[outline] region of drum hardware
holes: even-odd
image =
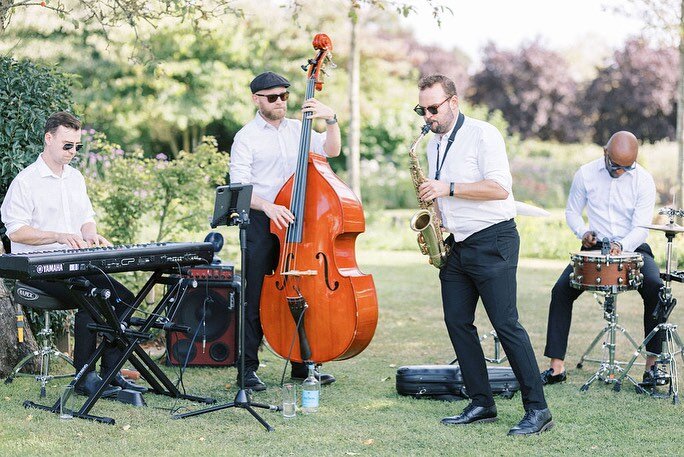
[[[663,208],[658,212],[669,217],[668,225],[646,225],[641,227],[664,232],[667,239],[666,271],[660,275],[664,282],[659,294],[659,300],[653,315],[660,323],[649,333],[638,348],[626,367],[623,374],[613,387],[614,391],[620,391],[623,379],[640,353],[657,356],[655,365],[647,368],[651,375],[650,382],[639,383],[635,388],[638,393],[647,393],[654,398],[667,398],[672,397],[673,404],[679,404],[678,392],[679,386],[676,358],[678,354],[684,359],[684,345],[677,331],[677,325],[666,322],[677,303],[671,292],[671,282],[684,282],[684,271],[672,271],[672,255],[673,241],[676,234],[684,232],[684,227],[678,225],[674,222],[675,217],[684,217],[684,210],[676,210],[672,208]],[[661,352],[657,354],[646,351],[645,347],[656,335],[659,331],[663,332],[663,342]],[[667,393],[657,391],[657,386],[669,385]]]
[[[491,336],[493,339],[493,350],[494,352],[493,357],[488,357],[485,355],[486,362],[500,364],[507,360],[507,356],[502,352],[502,348],[500,340],[495,330],[491,330],[490,332],[482,335],[479,339],[480,343],[484,342],[486,340]],[[454,358],[448,365],[454,365],[458,360],[458,358]]]
[[[604,327],[597,335],[582,356],[577,364],[578,369],[582,368],[585,361],[599,363],[599,369],[581,386],[580,391],[584,392],[588,390],[591,384],[598,379],[607,384],[614,383],[617,381],[616,375],[621,375],[620,379],[628,378],[636,387],[638,385],[637,381],[627,374],[627,370],[620,367],[624,362],[617,361],[615,357],[616,342],[617,330],[627,338],[634,348],[637,348],[637,343],[625,328],[618,324],[618,317],[616,306],[617,295],[619,291],[617,286],[612,286],[615,290],[604,292],[595,292],[594,295],[597,301],[603,308],[603,316],[607,323]],[[603,346],[604,354],[607,353],[602,359],[592,359],[587,357],[602,338],[604,338]]]

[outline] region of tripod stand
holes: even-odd
[[[654,397],[663,398],[672,397],[674,405],[679,403],[678,391],[679,383],[676,360],[676,355],[680,354],[684,362],[684,345],[677,332],[677,325],[666,322],[669,316],[676,305],[677,301],[671,294],[671,281],[684,282],[684,271],[672,271],[672,252],[673,240],[677,233],[684,232],[684,228],[674,223],[674,216],[684,217],[684,211],[670,208],[662,208],[659,213],[669,215],[669,225],[650,225],[644,227],[665,232],[667,243],[666,272],[661,274],[664,283],[660,291],[658,304],[653,313],[660,323],[649,333],[628,364],[623,375],[614,386],[615,392],[620,390],[623,379],[639,354],[643,351],[648,355],[657,356],[654,371],[653,385],[649,386],[643,383],[636,386],[637,393],[648,393]],[[659,354],[649,352],[645,350],[646,345],[656,336],[659,331],[663,331],[663,341],[662,348]],[[657,392],[656,388],[659,380],[669,384],[668,394]],[[657,376],[661,366],[667,370],[663,376]]]
[[[616,382],[616,373],[622,373],[620,380],[626,378],[636,386],[638,382],[627,374],[629,368],[634,362],[639,352],[637,352],[632,361],[625,370],[615,358],[616,339],[617,329],[628,339],[632,346],[636,348],[637,344],[625,328],[618,324],[618,317],[616,305],[617,292],[609,291],[605,293],[603,303],[604,319],[608,322],[605,326],[598,334],[584,353],[577,364],[578,369],[582,368],[584,361],[597,362],[600,364],[598,369],[585,383],[579,390],[583,392],[587,391],[592,383],[598,379],[602,380],[607,384]],[[589,354],[604,335],[608,335],[603,344],[608,353],[608,360],[603,359],[601,360],[588,358]]]
[[[244,376],[245,371],[244,360],[245,323],[246,301],[245,297],[246,285],[246,230],[249,223],[249,211],[251,199],[252,186],[236,183],[226,186],[221,186],[216,189],[216,196],[214,214],[210,227],[215,228],[219,225],[238,226],[239,231],[241,254],[241,265],[242,279],[240,287],[239,306],[239,326],[238,345],[241,377],[239,389],[233,401],[228,403],[172,416],[176,420],[230,408],[241,408],[246,410],[270,432],[275,430],[253,408],[261,408],[273,411],[281,411],[280,407],[273,405],[252,402],[249,394],[244,385]]]

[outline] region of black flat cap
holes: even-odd
[[[261,90],[269,89],[275,87],[289,87],[290,85],[289,81],[285,78],[275,73],[269,71],[260,74],[254,78],[250,84],[250,89],[253,94]]]

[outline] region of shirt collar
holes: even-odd
[[[258,127],[262,129],[269,128],[276,129],[273,125],[267,122],[263,117],[257,109],[257,111],[255,115],[255,121]],[[287,118],[283,118],[278,129],[276,130],[279,130],[285,126],[286,126],[288,120]]]
[[[44,160],[41,153],[38,157],[36,161],[40,177],[47,177],[51,176],[60,179],[64,179],[68,177],[72,172],[73,168],[69,165],[64,166],[63,172],[61,177],[57,176],[50,168]]]

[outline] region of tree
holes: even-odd
[[[643,141],[657,141],[663,139],[675,139],[675,98],[677,83],[677,54],[674,48],[662,48],[656,49],[649,47],[644,40],[632,39],[626,43],[623,49],[615,52],[611,62],[599,70],[597,77],[590,84],[585,95],[585,104],[590,124],[594,131],[592,140],[603,145],[616,130],[629,130]]]
[[[0,58],[0,110],[3,114],[0,118],[0,205],[3,200],[9,184],[19,171],[34,161],[42,149],[43,139],[43,127],[50,114],[57,111],[72,109],[72,99],[70,87],[72,77],[56,72],[53,68],[34,64],[26,61],[20,62],[10,58]],[[29,327],[25,327],[27,337],[23,346],[17,343],[17,332],[14,318],[15,310],[9,299],[8,290],[0,280],[0,335],[4,335],[0,340],[0,376],[6,375],[23,355],[34,350],[36,346]],[[4,226],[1,231],[4,235]]]
[[[569,65],[558,53],[548,50],[537,40],[514,51],[499,50],[492,42],[484,49],[483,67],[472,79],[468,99],[475,104],[484,104],[491,110],[500,110],[509,123],[511,132],[520,134],[522,138],[536,137],[544,140],[573,141],[581,139],[583,130],[580,125],[576,99],[577,84],[569,77]]]
[[[629,0],[629,4],[619,9],[623,13],[632,16],[638,17],[644,21],[646,32],[671,45],[677,46],[679,62],[678,69],[678,81],[676,101],[677,105],[676,122],[676,139],[678,147],[678,162],[676,180],[678,188],[676,202],[681,207],[684,201],[684,0]]]

